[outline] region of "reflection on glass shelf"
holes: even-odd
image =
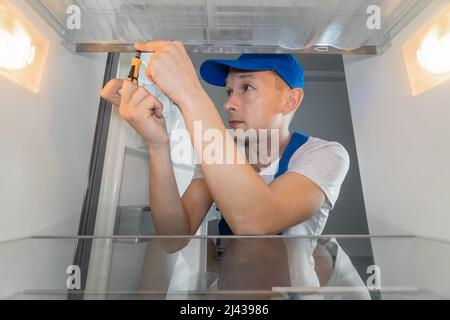
[[[35,237],[0,244],[0,271],[3,279],[0,288],[0,298],[9,299],[282,299],[449,299],[450,243],[409,236],[382,236],[288,237],[284,236],[262,237],[213,237],[114,236],[110,237]],[[67,267],[76,264],[73,260],[75,251],[82,246],[98,249],[84,254],[89,256],[89,262],[95,261],[97,255],[108,258],[109,263],[101,265],[89,263],[77,273],[67,272]],[[68,290],[68,286],[76,284],[77,276],[80,284],[79,289]],[[133,239],[137,241],[122,241]]]

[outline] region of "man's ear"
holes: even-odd
[[[293,112],[294,112],[299,108],[304,96],[304,92],[303,89],[299,88],[296,88],[289,90],[288,94],[287,101],[283,109],[283,113],[286,114]]]

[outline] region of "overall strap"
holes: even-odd
[[[274,176],[274,180],[277,178],[286,172],[287,172],[289,162],[292,156],[295,152],[297,150],[307,142],[310,137],[300,132],[294,132],[291,137],[291,138],[280,159],[277,170]],[[222,217],[220,221],[218,226],[220,235],[233,235],[232,231],[223,217]]]
[[[298,149],[308,141],[309,137],[299,132],[294,132],[291,137],[290,141],[283,153],[279,162],[278,167],[278,168],[275,174],[274,179],[277,178],[283,174],[288,170],[288,165],[290,160],[292,156],[295,152]]]

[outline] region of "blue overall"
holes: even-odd
[[[280,159],[279,163],[278,168],[275,174],[274,179],[280,176],[286,172],[288,168],[288,164],[294,152],[308,141],[309,137],[299,132],[294,132],[292,135],[289,143],[285,149]],[[218,226],[220,235],[233,235],[232,231],[225,220],[222,216]]]

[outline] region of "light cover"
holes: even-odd
[[[422,28],[409,40],[404,44],[402,49],[411,89],[413,95],[418,95],[450,79],[450,6]]]
[[[29,24],[25,18],[18,14],[18,12],[5,1],[0,0],[0,75],[1,75],[13,81],[34,92],[38,92],[46,61],[48,55],[49,45],[48,41]]]

